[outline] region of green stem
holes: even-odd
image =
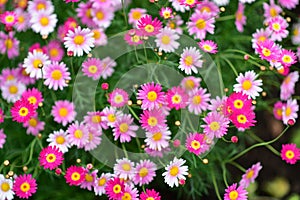
[[[226,15],[228,16],[223,16],[216,19],[216,21],[223,21],[235,19],[235,15]]]
[[[213,171],[214,170],[210,170],[212,177],[213,184],[215,189],[216,194],[218,198],[218,200],[222,200],[222,199],[219,192],[218,186],[216,180],[215,175]]]
[[[125,9],[124,0],[121,0],[123,13],[126,26],[126,30],[128,26],[127,15]]]
[[[234,166],[243,172],[246,172],[246,169],[245,169],[240,165],[237,163],[233,161],[231,162],[227,162],[230,164]]]
[[[223,177],[223,179],[226,187],[228,187],[228,185],[226,173],[226,168],[224,163],[222,163],[222,169],[223,173],[222,171]]]
[[[236,76],[238,76],[238,72],[237,71],[233,65],[230,61],[231,60],[226,59],[228,58],[223,57],[222,58],[231,68],[235,75]]]
[[[229,160],[229,162],[233,161],[242,156],[251,150],[257,147],[264,146],[271,144],[275,142],[288,130],[289,126],[287,126],[282,132],[281,134],[272,140],[268,141],[269,142],[258,143],[256,144],[251,146],[240,153]]]
[[[124,152],[126,158],[128,159],[129,158],[127,152],[126,148],[123,142],[122,144],[122,148]]]
[[[35,144],[38,139],[37,136],[32,142],[30,146],[30,150],[29,157],[26,163],[19,166],[15,166],[17,167],[21,167],[26,166],[31,162],[33,156],[33,152],[35,145]]]
[[[266,145],[266,147],[276,155],[279,156],[281,155],[275,148],[270,145]],[[262,142],[260,143],[264,142],[262,139],[255,135],[256,134],[251,133],[250,136],[255,140],[258,142]]]
[[[139,117],[137,116],[133,109],[129,106],[127,106],[127,107],[130,111],[133,116],[134,116],[136,120],[140,121]]]

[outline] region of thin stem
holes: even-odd
[[[217,196],[219,200],[223,200],[222,199],[219,192],[218,186],[216,180],[215,175],[213,171],[214,170],[210,170],[212,177],[212,179],[215,191]]]
[[[148,58],[146,49],[145,42],[143,44],[145,57],[147,62],[148,62]]]
[[[223,16],[216,19],[216,21],[223,21],[235,19],[235,15],[226,15],[228,16]]]
[[[136,120],[140,121],[139,117],[137,116],[133,109],[129,106],[127,106],[127,107],[130,111],[133,116],[134,116]]]
[[[270,145],[266,145],[266,147],[276,155],[280,156],[281,155],[275,148]],[[250,136],[255,140],[258,142],[264,142],[262,139],[255,135],[256,134],[251,133]]]
[[[227,162],[230,164],[234,166],[243,172],[246,172],[246,169],[242,167],[242,166],[237,163],[233,161],[231,162]]]
[[[237,71],[233,65],[230,61],[231,60],[226,59],[228,58],[223,57],[222,58],[231,68],[235,75],[236,76],[238,76],[238,72]]]
[[[222,163],[222,169],[223,173],[222,171],[223,177],[223,179],[226,187],[228,187],[228,185],[226,173],[226,168],[224,163]]]
[[[124,18],[126,26],[126,30],[128,26],[127,15],[125,9],[124,0],[120,1],[122,2],[122,6]]]
[[[123,142],[122,144],[122,148],[124,152],[126,158],[128,159],[128,156],[126,148]]]
[[[27,166],[31,161],[32,160],[33,152],[34,147],[36,142],[38,138],[36,137],[32,142],[30,146],[30,150],[29,157],[26,163],[20,166],[15,166],[18,167]]]

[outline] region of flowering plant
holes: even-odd
[[[63,2],[44,0],[17,0],[13,2],[0,0],[1,11],[0,42],[1,64],[0,153],[2,163],[0,167],[0,199],[28,198],[41,199],[62,199],[76,194],[78,199],[98,197],[113,200],[148,200],[173,199],[175,195],[180,199],[198,199],[206,196],[211,199],[244,200],[255,194],[250,189],[263,167],[264,158],[257,159],[249,166],[239,162],[242,156],[263,145],[288,165],[296,165],[300,157],[299,144],[279,142],[281,138],[297,120],[299,108],[295,88],[299,75],[296,65],[300,53],[300,26],[293,12],[300,0],[241,0],[237,1],[221,0],[157,0],[153,1],[107,0],[67,0]],[[258,134],[261,120],[259,116],[262,112],[271,113],[280,125],[280,133],[265,142]],[[281,149],[274,147],[278,142],[282,143]]]

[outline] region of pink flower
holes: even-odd
[[[175,86],[173,87],[167,91],[166,97],[167,99],[169,109],[170,108],[175,108],[177,110],[182,109],[186,107],[188,102],[188,98],[187,94],[185,94],[184,90],[180,87],[175,87]]]
[[[271,18],[267,21],[268,25],[267,29],[268,29],[272,32],[271,36],[271,40],[276,41],[282,41],[282,39],[287,37],[289,32],[286,30],[288,26],[288,24],[284,18],[280,16],[276,16],[278,17]]]
[[[119,108],[125,106],[127,104],[129,97],[128,99],[128,94],[125,90],[117,88],[113,90],[109,95],[108,101],[111,105],[111,106]]]
[[[204,111],[207,110],[208,104],[208,103],[210,100],[210,94],[205,92],[207,92],[207,90],[202,88],[196,88],[189,92],[188,107],[189,112],[193,113],[197,115],[201,114],[203,110]]]
[[[27,128],[26,132],[27,134],[31,134],[35,136],[39,135],[37,134],[44,130],[45,122],[39,121],[37,117],[37,115],[36,115],[32,117],[27,121],[28,122],[23,123],[23,127]]]
[[[159,33],[157,34],[156,35],[155,43],[159,50],[159,52],[165,51],[166,53],[175,52],[176,48],[177,50],[180,44],[176,41],[180,38],[176,31],[168,27],[163,27],[165,28],[160,29]]]
[[[14,182],[13,189],[16,195],[20,198],[24,198],[28,199],[30,197],[35,193],[36,193],[37,187],[36,181],[34,178],[33,179],[31,174],[23,174],[25,175],[20,175],[16,177]]]
[[[0,50],[1,54],[5,54],[7,53],[8,58],[11,59],[16,57],[19,56],[19,40],[17,40],[14,36],[14,32],[9,32],[7,36],[4,32],[0,32]]]
[[[180,85],[187,93],[192,90],[199,87],[200,86],[201,78],[196,77],[192,76],[188,76],[188,77],[183,78],[180,84]]]
[[[150,149],[154,150],[161,151],[166,148],[169,147],[169,141],[171,138],[171,132],[169,131],[167,126],[165,127],[160,128],[160,130],[156,132],[146,132],[146,136],[145,140],[146,146]]]
[[[143,200],[147,200],[151,199],[156,200],[161,200],[160,194],[153,189],[152,190],[148,189],[145,190],[147,191],[140,194],[140,199]]]
[[[231,93],[227,99],[225,107],[223,108],[226,115],[230,115],[235,112],[242,111],[249,112],[247,111],[252,110],[252,100],[248,98],[248,96],[247,95],[240,92],[233,92],[232,95]]]
[[[169,19],[175,17],[173,15],[172,8],[168,7],[162,7],[159,12],[160,16],[165,19]]]
[[[54,122],[55,121],[58,123],[62,123],[63,126],[67,126],[66,125],[74,120],[77,113],[76,112],[73,103],[68,101],[69,100],[58,100],[60,101],[56,101],[54,107],[53,105],[51,113],[54,118]]]
[[[37,109],[39,104],[43,102],[44,99],[43,98],[42,94],[39,90],[35,88],[30,88],[32,89],[27,89],[26,91],[22,93],[22,99],[28,101],[29,103],[33,105],[34,109]]]
[[[202,11],[200,12],[205,12],[209,13],[212,17],[214,17],[218,16],[219,12],[219,8],[216,4],[215,2],[207,1],[209,0],[205,0],[200,2],[199,2],[196,8],[196,9]]]
[[[267,29],[263,30],[265,29],[257,29],[255,33],[251,35],[253,36],[251,37],[253,37],[251,41],[252,41],[252,48],[254,48],[256,53],[258,53],[257,51],[258,45],[262,42],[266,41],[266,40],[270,39],[271,33],[273,33],[269,30]]]
[[[166,121],[165,117],[167,117],[159,110],[144,110],[142,114],[141,113],[140,121],[142,128],[147,131],[154,133],[154,132],[158,132],[165,127],[166,127]]]
[[[80,188],[86,189],[90,191],[92,191],[92,188],[95,182],[97,177],[97,173],[98,171],[97,169],[92,171],[93,172],[89,172],[89,170],[87,169],[85,169],[85,177],[84,181],[80,184]]]
[[[141,186],[145,184],[149,184],[154,178],[156,175],[155,171],[157,170],[155,163],[154,163],[149,160],[140,160],[140,162],[136,165],[135,170],[135,175],[133,178],[133,182],[137,185],[138,183],[140,187]]]
[[[108,57],[104,57],[106,58],[102,59],[101,65],[102,71],[101,76],[104,80],[111,76],[112,75],[114,71],[114,66],[115,68],[117,64],[112,58]]]
[[[254,123],[256,123],[255,118],[255,113],[252,111],[245,112],[243,111],[236,111],[229,117],[232,122],[240,131],[244,131],[244,130],[249,128],[255,125]]]
[[[194,133],[190,133],[187,138],[186,141],[185,146],[188,151],[195,154],[196,156],[200,155],[208,150],[210,146],[206,143],[205,135],[204,134]]]
[[[146,15],[142,17],[138,20],[138,27],[142,32],[144,36],[153,36],[159,33],[159,31],[162,27],[162,22],[155,18],[153,20],[151,15]]]
[[[288,9],[292,9],[296,7],[299,3],[299,0],[280,0],[278,1],[281,6]]]
[[[266,40],[256,44],[258,45],[257,49],[256,49],[259,54],[260,58],[269,61],[277,61],[279,59],[280,51],[280,50],[272,40]]]
[[[247,199],[248,192],[241,186],[237,187],[237,184],[236,183],[228,187],[225,191],[226,193],[224,195],[224,200],[247,200],[248,198]]]
[[[74,121],[76,122],[70,125],[69,126],[67,130],[68,134],[68,141],[71,145],[75,145],[79,148],[83,148],[88,142],[89,137],[89,133],[87,127],[82,123],[78,124],[80,123],[78,121]]]
[[[246,23],[246,19],[247,19],[245,15],[244,14],[244,9],[245,7],[243,3],[239,2],[238,7],[238,9],[236,13],[235,14],[236,19],[235,22],[236,27],[239,32],[243,32],[243,25],[247,24]]]
[[[105,189],[107,195],[109,199],[110,200],[114,200],[119,199],[123,196],[124,192],[125,186],[124,182],[118,178],[111,178],[107,183]]]
[[[299,73],[296,71],[287,75],[283,81],[280,87],[280,99],[283,100],[288,100],[295,92],[295,85],[299,78]]]
[[[261,162],[259,162],[255,164],[245,172],[246,173],[242,175],[242,180],[240,182],[240,186],[244,187],[242,188],[246,188],[250,185],[249,184],[254,182],[254,181],[257,177],[259,172],[262,168],[261,164],[259,163]]]
[[[229,125],[229,119],[221,114],[217,112],[213,111],[213,112],[208,113],[206,117],[203,120],[206,124],[200,126],[204,128],[203,132],[209,137],[212,138],[217,137],[215,138],[220,138],[227,134],[228,129]]]
[[[6,26],[11,27],[15,24],[16,24],[18,20],[16,15],[15,12],[11,11],[5,11],[4,13],[0,15],[0,19],[1,23],[5,24]]]
[[[45,79],[44,83],[49,89],[58,90],[58,89],[63,90],[63,88],[68,86],[69,85],[65,82],[71,80],[70,73],[69,71],[68,73],[68,69],[66,66],[63,62],[59,63],[55,61],[53,61],[45,70]]]
[[[296,55],[293,51],[284,49],[282,49],[279,60],[282,65],[286,67],[289,67],[294,64],[297,63],[297,59]]]
[[[136,131],[138,130],[138,126],[134,125],[130,125],[133,123],[133,118],[129,115],[125,114],[116,119],[115,126],[115,127],[113,130],[114,139],[115,141],[119,139],[121,143],[128,142],[132,141],[131,140],[131,137],[136,137]]]
[[[129,11],[128,16],[128,23],[134,26],[134,28],[137,27],[138,23],[139,20],[145,15],[147,11],[146,9],[138,8],[133,8]]]
[[[74,185],[77,186],[81,184],[85,179],[85,176],[86,172],[84,168],[80,166],[69,166],[71,167],[67,168],[65,176],[66,181],[70,186]]]
[[[102,72],[101,65],[101,60],[98,58],[89,58],[83,62],[82,65],[83,69],[82,67],[83,74],[89,77],[93,78],[93,80],[98,80],[100,77]]]
[[[283,107],[286,105],[284,104],[280,101],[279,101],[274,104],[273,113],[274,117],[279,120],[282,120],[282,115]]]
[[[138,91],[137,95],[137,99],[142,100],[142,103],[141,108],[144,109],[150,109],[148,110],[159,109],[161,105],[162,104],[163,104],[165,100],[164,96],[164,92],[162,92],[162,87],[160,84],[156,84],[152,82],[150,83],[149,83],[141,85],[141,89],[139,90]]]
[[[298,116],[297,112],[299,111],[299,107],[297,103],[297,100],[295,99],[288,99],[285,105],[283,106],[282,111],[282,120],[284,124],[287,124],[290,119],[296,120]]]
[[[205,52],[213,54],[216,54],[218,52],[217,48],[218,48],[217,44],[211,40],[200,40],[202,41],[198,43],[198,44],[200,48],[201,49]]]
[[[6,140],[6,135],[4,133],[3,129],[0,129],[0,149],[2,149],[4,144],[5,144]]]
[[[62,47],[60,42],[57,40],[51,40],[47,46],[45,47],[46,53],[49,57],[51,61],[55,61],[60,62],[62,59],[64,55],[64,51]]]
[[[94,23],[100,28],[101,28],[105,29],[109,27],[111,23],[114,18],[114,7],[110,6],[102,6],[104,5],[99,6],[95,6],[95,4],[94,2],[91,10],[91,14],[93,18]],[[99,2],[101,1],[96,1]]]
[[[13,121],[16,121],[20,123],[23,123],[27,121],[33,116],[37,113],[36,112],[32,104],[31,104],[27,101],[21,100],[17,100],[19,101],[16,101],[10,111],[11,111],[11,116],[12,114]]]
[[[201,55],[199,50],[194,47],[187,47],[182,51],[184,52],[180,55],[180,59],[178,68],[183,71],[188,75],[190,75],[193,73],[191,72],[198,73],[198,69],[196,68],[201,68],[203,63],[202,58],[201,60],[202,55]]]
[[[214,28],[215,18],[210,15],[209,13],[205,12],[203,12],[203,13],[198,10],[196,10],[192,15],[190,18],[190,22],[188,22],[188,31],[190,35],[191,35],[195,34],[195,38],[200,40],[205,39],[206,35],[207,31],[208,32],[212,34],[214,33]]]
[[[272,18],[277,16],[282,12],[282,8],[274,3],[274,0],[270,0],[270,5],[264,2],[263,4],[264,12],[264,17],[267,19]]]
[[[39,155],[39,161],[41,166],[45,168],[43,169],[48,169],[52,170],[58,167],[63,162],[64,158],[63,159],[63,154],[58,148],[50,146],[47,147],[43,149],[42,150]]]
[[[132,46],[136,46],[140,44],[143,44],[143,40],[141,38],[142,34],[141,30],[137,29],[130,29],[132,30],[128,30],[124,36],[124,40],[130,45]]]
[[[282,147],[281,152],[281,156],[282,160],[283,160],[290,164],[296,164],[297,161],[300,160],[300,149],[298,148],[297,148],[296,144],[283,144]]]
[[[93,22],[93,17],[91,13],[92,6],[93,2],[89,1],[87,2],[81,2],[76,10],[78,18],[81,20],[81,23],[89,27],[96,27],[96,25],[94,21]]]
[[[87,128],[88,127],[90,129],[102,130],[102,128],[105,129],[109,128],[108,127],[106,122],[105,119],[106,118],[104,113],[99,111],[95,111],[93,112],[87,112],[87,114],[88,115],[84,116],[84,122]]]

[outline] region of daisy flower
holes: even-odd
[[[287,75],[283,81],[280,87],[280,99],[283,100],[288,100],[295,92],[295,85],[296,83],[299,79],[299,73],[296,71]]]
[[[160,16],[165,19],[169,19],[174,17],[173,14],[172,8],[168,7],[162,7],[159,12]]]
[[[238,1],[244,4],[247,3],[251,3],[257,0],[240,0]]]
[[[200,1],[196,0],[191,0],[193,1],[189,0],[179,0],[180,4],[185,6],[189,6],[191,8],[195,7],[196,5],[200,4]]]
[[[111,107],[105,107],[102,112],[103,112],[105,116],[104,119],[104,121],[108,124],[106,125],[112,128],[115,127],[115,123],[117,118],[122,114],[121,112],[116,110],[115,108]]]
[[[190,10],[190,7],[185,5],[181,4],[181,1],[179,0],[170,0],[168,1],[172,2],[172,6],[175,10],[183,13],[188,10]]]
[[[58,100],[60,101],[56,101],[54,106],[52,106],[52,110],[51,113],[53,117],[54,115],[54,121],[58,123],[62,123],[63,126],[67,126],[66,125],[74,120],[77,114],[75,110],[74,105],[73,103],[68,101],[69,100]]]
[[[125,199],[136,200],[140,200],[136,197],[138,197],[138,190],[136,188],[135,189],[133,185],[125,185],[124,189],[124,193],[123,193],[121,198],[119,199]]]
[[[255,119],[255,114],[254,112],[250,110],[251,111],[245,112],[241,111],[237,111],[235,112],[229,117],[232,122],[238,129],[238,130],[243,131],[255,125],[254,123],[256,122]]]
[[[39,11],[44,10],[50,13],[53,13],[54,11],[54,7],[51,1],[47,0],[34,0],[32,1],[28,1],[28,6],[27,10],[31,12],[30,13],[34,12],[38,12]]]
[[[95,179],[94,186],[94,191],[95,195],[97,195],[101,196],[101,195],[106,193],[105,188],[107,183],[110,178],[111,180],[111,176],[113,176],[109,173],[102,173],[100,177]]]
[[[191,72],[197,73],[199,73],[198,72],[197,68],[201,68],[203,63],[203,62],[201,59],[202,55],[201,55],[199,50],[194,47],[186,47],[183,51],[183,53],[181,54],[178,68],[183,71],[188,75],[190,75],[193,73]]]
[[[145,15],[139,19],[137,27],[141,30],[143,35],[146,36],[153,36],[158,34],[160,29],[162,28],[162,22],[155,18],[153,20],[151,15]]]
[[[188,102],[188,96],[182,88],[173,86],[171,89],[168,90],[166,96],[168,104],[168,107],[172,109],[173,108],[175,108],[177,110],[182,109],[186,107]]]
[[[97,58],[88,58],[87,60],[82,63],[83,69],[82,67],[83,74],[89,77],[93,78],[93,80],[96,80],[100,78],[102,70],[101,67],[101,60]]]
[[[29,52],[27,58],[24,59],[24,63],[23,66],[25,69],[26,73],[28,73],[29,74],[31,78],[35,78],[38,79],[42,78],[43,74],[45,74],[45,68],[47,68],[50,63],[49,57],[45,54],[39,51],[33,51],[33,53],[31,52]]]
[[[77,17],[80,19],[81,23],[89,27],[96,27],[96,25],[94,21],[93,22],[93,17],[91,13],[92,9],[92,2],[88,1],[89,2],[81,2],[76,10],[77,14]]]
[[[157,170],[155,163],[154,163],[149,160],[140,160],[140,162],[136,165],[135,170],[135,176],[133,177],[133,181],[135,185],[139,184],[139,186],[141,186],[145,184],[149,184],[152,181],[156,175],[155,171]]]
[[[4,144],[5,144],[6,140],[6,135],[4,133],[3,129],[0,129],[0,149],[2,149]]]
[[[78,121],[74,121],[76,122],[70,125],[69,126],[67,130],[68,136],[67,135],[68,140],[71,145],[75,145],[79,148],[83,148],[84,147],[87,142],[88,144],[89,135],[87,127],[82,123],[81,122],[80,125]]]
[[[16,67],[17,72],[18,80],[24,84],[26,85],[33,84],[36,82],[36,79],[30,77],[28,73],[26,71],[24,67],[23,69],[23,64],[21,63],[20,62],[17,68]]]
[[[22,99],[26,100],[31,104],[32,104],[35,109],[37,109],[39,104],[43,102],[44,99],[43,98],[42,94],[39,90],[35,88],[30,88],[32,89],[27,89],[26,91],[22,93]]]
[[[32,104],[31,104],[27,101],[21,100],[17,100],[19,101],[16,101],[10,111],[11,111],[11,113],[13,121],[15,121],[21,123],[27,122],[30,118],[36,114],[36,112]]]
[[[95,40],[95,46],[105,46],[107,43],[107,37],[103,29],[101,28],[95,28],[97,29],[92,29],[92,31],[94,34],[93,36]]]
[[[4,118],[5,116],[3,111],[0,107],[0,124],[4,122]]]
[[[69,30],[67,33],[66,37],[64,37],[64,44],[66,49],[67,47],[67,51],[69,51],[73,52],[73,55],[76,56],[82,56],[84,51],[87,55],[90,52],[92,47],[94,47],[94,44],[95,40],[93,37],[94,33],[88,28],[83,28],[83,29],[79,26],[75,28],[73,29],[75,30]]]
[[[160,151],[156,149],[152,149],[148,147],[145,147],[145,154],[146,152],[149,156],[154,157],[158,157],[163,158],[163,155],[169,153],[171,150],[169,147],[161,149]]]
[[[164,128],[160,128],[160,130],[156,132],[146,132],[146,136],[145,140],[146,146],[147,146],[151,149],[160,151],[163,149],[167,148],[169,145],[169,141],[171,138],[171,133],[168,129],[168,127],[162,127]]]
[[[135,164],[133,162],[126,158],[122,158],[124,159],[118,159],[116,160],[116,164],[114,166],[114,174],[119,178],[126,180],[131,180],[134,176],[135,171],[133,170],[135,169],[134,166]]]
[[[88,141],[84,146],[84,150],[86,151],[90,151],[96,148],[100,145],[102,138],[101,139],[102,131],[101,129],[99,130],[91,128],[88,128]]]
[[[192,15],[190,18],[190,22],[188,22],[188,31],[190,35],[194,35],[195,33],[195,39],[201,39],[199,40],[205,39],[206,35],[207,32],[213,34],[214,32],[214,28],[215,18],[210,16],[210,14],[206,12],[202,12],[198,10],[196,10]]]
[[[146,14],[147,10],[140,8],[133,8],[129,11],[128,16],[128,23],[132,25],[133,27],[137,27],[138,22],[141,18],[142,17]]]
[[[112,178],[107,182],[105,187],[106,195],[107,195],[109,199],[119,199],[123,196],[125,187],[124,181],[118,178]]]
[[[272,32],[268,29],[257,29],[255,33],[252,34],[252,38],[251,43],[252,41],[252,48],[255,49],[255,52],[258,53],[257,51],[258,45],[262,42],[266,41],[266,40],[270,39],[270,37]]]
[[[161,104],[163,104],[165,100],[164,96],[164,92],[162,92],[162,87],[161,85],[157,83],[151,82],[152,83],[148,83],[141,85],[141,89],[139,90],[138,91],[137,95],[137,99],[142,100],[142,103],[141,108],[145,110],[146,109],[152,110],[155,109],[159,109]]]
[[[105,129],[109,128],[108,127],[105,121],[104,122],[105,114],[102,112],[98,111],[95,111],[91,112],[87,112],[87,114],[88,115],[84,116],[84,122],[86,126],[90,129],[102,130],[102,128]]]
[[[202,41],[198,43],[200,49],[201,49],[205,52],[213,54],[216,54],[218,52],[217,48],[218,48],[217,44],[211,40],[202,40]]]
[[[297,103],[296,99],[288,99],[285,106],[283,106],[282,113],[282,119],[284,124],[287,124],[289,119],[293,119],[296,120],[298,116],[297,112],[299,111],[299,107]]]
[[[293,51],[284,49],[282,49],[279,60],[280,60],[281,64],[284,66],[289,67],[294,64],[297,63],[297,59],[296,55]]]
[[[247,200],[248,198],[247,199],[248,192],[241,186],[237,187],[237,184],[236,183],[230,186],[228,186],[228,187],[225,191],[226,193],[224,195],[224,200]]]
[[[209,150],[210,146],[206,143],[205,135],[204,134],[194,133],[190,133],[187,138],[186,141],[185,146],[188,151],[192,153],[193,153],[198,156],[199,155]]]
[[[202,12],[206,12],[208,13],[213,17],[217,16],[219,13],[219,8],[214,2],[206,1],[202,1],[202,2],[198,4],[196,9],[200,10]]]
[[[268,22],[268,26],[267,29],[268,29],[272,32],[271,36],[271,40],[276,41],[282,41],[282,39],[287,37],[289,32],[288,33],[288,29],[287,31],[288,24],[284,18],[280,16],[276,16],[278,17],[271,18]]]
[[[31,13],[30,23],[32,28],[34,32],[39,33],[42,35],[48,35],[53,32],[57,22],[57,16],[56,14],[48,13],[50,12],[43,10],[42,10],[35,12]]]
[[[300,44],[300,23],[297,23],[293,25],[292,31],[292,35],[291,39],[293,44],[296,45]]]
[[[164,178],[165,183],[167,183],[170,187],[174,188],[174,184],[177,188],[179,184],[179,180],[186,180],[186,177],[184,176],[188,175],[188,166],[185,166],[184,163],[187,162],[183,159],[182,158],[178,159],[175,157],[170,163],[170,164],[165,167],[165,171],[166,170],[162,175]]]
[[[31,134],[35,136],[37,136],[40,132],[44,130],[45,124],[45,122],[39,121],[37,117],[37,115],[34,116],[29,119],[29,120],[24,123],[23,122],[23,127],[28,129],[26,131],[27,134]]]
[[[260,86],[262,86],[262,80],[254,80],[259,76],[253,71],[247,71],[244,76],[241,72],[239,75],[236,79],[236,80],[238,83],[234,85],[234,89],[232,89],[236,92],[241,92],[244,94],[248,95],[248,97],[254,99],[258,96],[260,91],[261,93],[262,89]]]
[[[142,34],[141,30],[137,29],[130,29],[132,30],[128,30],[124,36],[124,39],[128,45],[132,46],[136,46],[140,44],[143,44],[143,40],[141,38]]]
[[[133,119],[130,115],[125,114],[116,119],[115,126],[113,130],[114,139],[115,141],[119,139],[121,143],[128,142],[132,141],[131,140],[131,137],[136,137],[136,131],[137,131],[139,127],[135,125],[130,125],[133,123]]]
[[[73,185],[78,186],[85,180],[85,176],[86,172],[84,168],[80,166],[71,166],[66,169],[65,178],[67,183],[71,186]]]
[[[227,98],[229,97],[225,96],[224,95],[221,99],[218,95],[215,99],[211,99],[210,104],[208,106],[208,110],[212,111],[216,111],[222,114],[224,114],[224,107],[226,107]]]
[[[143,129],[150,132],[157,132],[161,131],[162,128],[166,127],[166,121],[165,117],[167,117],[159,110],[143,110],[143,112],[140,117],[140,122]]]
[[[275,61],[277,61],[279,59],[280,51],[279,47],[271,40],[266,40],[259,43],[257,49],[256,49],[259,54],[260,58],[266,60],[270,62]]]
[[[262,168],[261,164],[260,163],[259,161],[258,163],[254,164],[251,168],[247,169],[247,171],[242,175],[242,179],[239,184],[244,188],[246,188],[250,185],[249,184],[254,182],[254,181],[257,177],[259,172]]]
[[[0,53],[5,54],[7,54],[8,58],[11,59],[16,57],[19,56],[19,40],[17,40],[14,36],[14,32],[9,32],[7,36],[4,32],[0,32]]]
[[[11,11],[6,11],[0,15],[0,19],[1,23],[5,24],[7,27],[11,27],[15,25],[17,23],[17,19],[18,20],[16,15],[15,12]]]
[[[66,153],[71,146],[68,140],[68,133],[61,129],[57,131],[52,131],[54,132],[50,134],[47,139],[47,142],[49,142],[49,146],[57,147],[62,153]]]
[[[32,176],[31,174],[23,174],[25,175],[20,175],[15,178],[13,186],[13,190],[18,197],[20,198],[24,198],[28,199],[30,197],[35,193],[36,193],[37,187],[36,181]]]
[[[22,83],[16,80],[10,80],[12,81],[7,81],[1,86],[2,96],[8,103],[13,103],[20,99],[22,95],[22,93],[26,90],[26,86]]]
[[[181,27],[181,26],[183,23],[183,21],[181,17],[179,16],[181,15],[177,15],[171,19],[169,19],[166,25],[166,27],[169,27],[170,28],[180,35],[184,32],[183,31]]]
[[[64,51],[61,45],[60,41],[56,40],[51,40],[48,44],[46,48],[45,47],[46,53],[49,57],[51,61],[55,61],[60,62],[62,59],[64,55]]]
[[[4,83],[7,83],[5,82],[15,80],[17,79],[19,74],[18,75],[18,70],[16,69],[15,69],[6,68],[2,69],[0,76],[0,82],[1,80],[0,86],[4,85]]]
[[[179,46],[180,44],[175,40],[178,40],[180,38],[176,31],[171,29],[167,27],[161,28],[158,34],[156,34],[156,40],[155,38],[156,45],[159,49],[159,52],[163,51],[167,53],[175,52],[175,51]]]
[[[14,194],[15,194],[13,190],[12,191],[13,185],[13,181],[10,179],[6,179],[1,173],[0,175],[0,195],[3,200],[10,200],[14,199]]]
[[[63,162],[64,158],[63,159],[63,154],[58,148],[50,146],[47,147],[43,149],[42,150],[39,155],[39,160],[40,164],[44,169],[48,169],[52,170],[58,167]]]
[[[44,83],[49,89],[58,90],[58,89],[63,90],[63,88],[68,86],[67,81],[71,80],[70,74],[71,73],[67,71],[68,69],[64,63],[63,62],[59,63],[57,61],[53,61],[52,63],[48,65],[48,66],[45,70],[45,77],[44,75],[45,80]]]
[[[281,156],[282,160],[283,160],[290,164],[296,164],[297,161],[300,160],[300,149],[298,148],[297,148],[296,144],[283,144],[282,147],[281,152]]]
[[[288,9],[292,9],[296,7],[299,3],[299,0],[279,0],[278,3],[283,7]]]
[[[244,9],[245,7],[243,3],[239,3],[238,5],[238,9],[236,13],[235,14],[236,19],[235,22],[236,27],[239,32],[243,32],[244,29],[243,26],[244,25],[246,24],[246,19],[247,19],[245,15],[244,14]]]
[[[230,0],[213,0],[213,2],[214,2],[219,6],[225,6],[229,4]]]
[[[86,189],[90,191],[92,191],[92,188],[94,184],[97,177],[97,174],[98,170],[94,170],[91,172],[88,171],[90,170],[85,169],[86,173],[85,172],[85,177],[84,181],[80,184],[80,188]]]
[[[227,134],[228,129],[229,125],[230,122],[228,118],[219,113],[215,111],[208,113],[206,117],[202,120],[207,124],[201,125],[202,128],[204,128],[203,132],[212,138],[217,137],[215,138],[220,138]]]
[[[184,78],[183,78],[180,84],[181,87],[187,92],[188,92],[194,89],[199,87],[200,86],[201,78],[192,76],[188,76]]]
[[[117,88],[113,90],[109,95],[108,101],[111,105],[112,106],[118,108],[122,107],[126,105],[129,99],[128,94],[125,90]]]
[[[207,92],[207,90],[202,88],[196,88],[189,92],[188,107],[189,112],[193,113],[197,115],[201,114],[203,110],[204,111],[207,110],[208,104],[208,103],[210,100],[210,94],[205,92]]]
[[[110,6],[104,7],[100,6],[102,7],[92,7],[91,12],[92,18],[94,22],[98,27],[103,28],[105,29],[109,27],[114,17],[114,8]]]
[[[280,101],[279,101],[274,104],[273,113],[274,117],[278,120],[282,120],[282,115],[283,107],[286,105],[284,104]]]
[[[248,98],[248,95],[244,94],[241,92],[232,92],[234,93],[230,94],[225,103],[225,107],[223,107],[224,114],[229,115],[237,111],[242,111],[246,112],[250,110],[252,110],[252,100]]]
[[[101,76],[104,80],[111,76],[112,75],[114,71],[114,67],[116,67],[117,63],[112,59],[109,57],[104,57],[106,58],[102,59],[102,66],[101,64],[102,71]]]
[[[277,16],[282,12],[282,8],[279,6],[275,4],[274,0],[270,0],[270,5],[264,2],[263,4],[264,12],[264,16],[266,19],[273,18]]]
[[[146,189],[146,191],[142,192],[140,195],[140,199],[143,200],[150,200],[148,199],[157,200],[161,200],[161,197],[158,191],[157,193],[154,189],[150,190],[151,189]]]

